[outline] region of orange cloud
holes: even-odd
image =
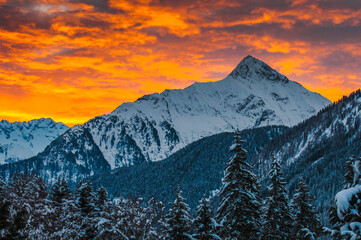
[[[361,34],[361,7],[356,2],[351,6],[336,0],[320,1],[282,1],[271,4],[267,1],[236,1],[232,0],[204,1],[140,0],[136,1],[36,0],[0,0],[0,118],[15,121],[22,121],[42,117],[50,117],[70,125],[81,123],[95,116],[110,112],[123,102],[133,101],[144,94],[162,91],[167,88],[183,88],[196,81],[214,81],[225,77],[248,53],[259,58],[289,77],[335,101],[342,96],[361,86],[361,45],[359,41]]]

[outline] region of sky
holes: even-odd
[[[292,80],[300,83],[309,90],[318,92],[329,99],[335,101],[361,87],[361,1],[351,0],[214,0],[132,0],[128,1],[102,0],[0,0],[0,119],[11,121],[24,121],[44,117],[50,117],[71,126],[82,123],[96,116],[109,113],[124,102],[135,100],[143,95],[170,89],[186,87],[195,82],[215,81],[225,78],[244,57],[251,55],[265,62]]]

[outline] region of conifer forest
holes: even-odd
[[[280,163],[274,154],[270,154],[271,167],[268,176],[267,193],[262,197],[260,182],[248,161],[240,134],[235,133],[234,142],[230,149],[232,155],[227,162],[221,188],[214,196],[203,196],[195,209],[190,209],[179,185],[172,203],[159,202],[156,197],[144,199],[135,196],[127,199],[122,197],[111,198],[104,187],[94,189],[91,182],[86,179],[82,180],[71,190],[65,178],[61,176],[52,186],[48,185],[37,175],[16,175],[8,182],[0,180],[0,233],[1,239],[142,239],[173,239],[177,240],[192,239],[204,240],[209,239],[269,240],[280,239],[308,240],[315,239],[360,239],[361,221],[360,213],[361,205],[360,183],[361,171],[361,159],[351,156],[345,166],[343,189],[335,195],[336,202],[329,210],[330,223],[322,224],[313,204],[314,198],[304,180],[300,178],[294,194],[290,199]]]

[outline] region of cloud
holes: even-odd
[[[110,0],[0,0],[0,87],[3,93],[0,97],[0,106],[3,110],[15,113],[8,119],[29,120],[29,116],[38,117],[49,116],[70,125],[111,111],[123,102],[135,100],[143,94],[162,91],[166,88],[183,88],[196,81],[215,81],[224,77],[248,54],[253,55],[312,90],[317,91],[334,100],[360,86],[361,82],[360,58],[361,54],[361,5],[358,1],[316,0],[248,0],[244,1],[232,0],[135,0],[114,1]]]

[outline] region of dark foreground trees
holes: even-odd
[[[59,179],[50,191],[38,176],[33,175],[31,176],[18,176],[8,183],[5,183],[0,179],[0,210],[0,239],[121,239],[163,239],[162,234],[162,225],[159,220],[164,218],[164,208],[162,204],[153,200],[148,203],[143,203],[141,199],[133,199],[129,200],[121,199],[109,200],[105,189],[99,189],[96,195],[89,182],[81,183],[75,193],[72,193],[63,179]]]
[[[320,225],[314,209],[311,204],[312,200],[306,185],[302,180],[292,202],[293,215],[291,214],[285,184],[283,179],[280,165],[272,154],[272,168],[269,174],[271,182],[265,206],[265,214],[261,215],[261,203],[258,180],[247,160],[247,153],[242,146],[242,141],[237,133],[231,150],[235,155],[228,160],[223,181],[223,186],[217,199],[203,197],[195,211],[191,211],[182,195],[182,191],[178,188],[174,202],[168,208],[153,198],[148,201],[139,198],[125,199],[120,197],[111,199],[104,188],[94,189],[89,181],[81,181],[73,192],[63,177],[59,178],[53,186],[47,186],[37,175],[27,176],[16,176],[7,183],[0,179],[0,239],[115,239],[154,240],[161,239],[182,240],[187,239],[210,240],[295,239],[299,240],[308,239],[315,239],[320,229]],[[334,229],[332,233],[333,238],[343,235],[342,229],[346,229],[355,236],[359,236],[359,213],[361,194],[361,188],[359,184],[360,161],[350,161],[345,188],[349,194],[348,208],[338,204],[333,213]],[[345,199],[338,197],[339,202]]]
[[[345,239],[356,240],[361,239],[361,177],[361,158],[351,157],[347,162],[345,167],[346,169],[346,173],[344,177],[344,185],[342,190],[336,194],[335,199],[335,205],[331,207],[329,212],[330,222],[332,225],[332,229],[325,229],[333,239]]]
[[[286,187],[286,183],[284,182],[281,170],[281,167],[277,159],[271,153],[271,162],[272,160],[271,170],[269,173],[271,184],[269,187],[268,197],[266,201],[265,211],[262,236],[262,240],[276,240],[291,239],[292,217],[289,205],[288,194]]]
[[[291,205],[293,210],[294,218],[292,232],[292,238],[299,240],[309,240],[316,239],[322,232],[322,227],[319,218],[315,209],[312,204],[313,199],[311,195],[308,187],[305,183],[302,177],[299,182],[299,185],[293,198]]]
[[[231,151],[235,153],[233,157],[228,160],[223,181],[223,186],[220,193],[220,197],[222,198],[220,205],[217,211],[217,219],[220,225],[220,229],[219,234],[222,239],[229,239],[250,240],[259,238],[261,231],[261,225],[260,208],[261,206],[259,194],[259,184],[256,175],[251,171],[251,167],[247,161],[247,153],[242,147],[243,142],[240,138],[238,132],[235,136],[235,143],[231,146]]]

